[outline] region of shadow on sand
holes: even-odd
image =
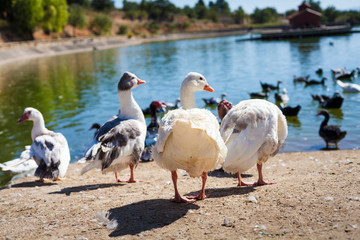
[[[8,188],[30,188],[39,187],[48,186],[57,185],[57,183],[55,182],[40,182],[33,181],[29,182],[24,182],[17,184],[13,184],[6,187],[1,188],[0,190],[2,190]]]
[[[119,224],[118,229],[112,232],[109,236],[111,237],[115,237],[127,235],[135,235],[148,230],[159,228],[161,228],[170,224],[185,216],[189,209],[199,209],[199,206],[192,203],[181,204],[173,202],[167,199],[152,199],[150,200],[146,200],[120,207],[111,209],[109,211],[110,214],[109,217],[110,220],[116,219]]]
[[[237,175],[235,174],[231,174],[227,173],[221,168],[219,169],[218,169],[208,172],[208,176],[222,178],[237,178]],[[244,178],[249,178],[253,176],[252,174],[243,174],[242,172],[241,177]]]
[[[103,184],[85,185],[77,186],[64,188],[59,191],[48,193],[51,194],[64,194],[68,196],[72,193],[75,192],[85,191],[94,190],[101,188],[107,188],[115,186],[121,186],[125,184],[113,183],[109,183],[107,184]]]
[[[255,187],[251,186],[247,186],[249,187],[239,187],[219,188],[213,188],[205,189],[206,196],[209,198],[217,198],[229,196],[234,195],[242,195],[247,194],[256,190]],[[199,194],[200,190],[199,191],[193,192],[184,195],[187,196],[193,196]]]

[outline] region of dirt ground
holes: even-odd
[[[136,183],[116,183],[113,174],[104,175],[97,171],[89,172],[83,176],[79,175],[80,169],[85,165],[76,163],[70,165],[67,176],[63,181],[42,183],[34,182],[35,177],[28,177],[14,183],[9,187],[0,190],[0,239],[108,239],[115,237],[122,239],[260,239],[360,239],[360,170],[360,162],[359,151],[323,151],[280,154],[270,159],[264,166],[264,179],[270,181],[275,181],[277,184],[258,187],[237,187],[237,179],[220,171],[210,172],[206,185],[207,199],[186,204],[175,203],[170,201],[174,193],[169,171],[163,170],[153,162],[140,163],[135,172],[136,178],[144,181]],[[201,189],[201,179],[191,179],[184,171],[179,171],[179,192],[184,195],[193,195]],[[255,166],[244,175],[244,181],[254,181],[258,178]],[[125,170],[120,173],[123,178],[129,178],[129,171]]]

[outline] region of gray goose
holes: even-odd
[[[81,175],[94,168],[100,168],[103,173],[111,172],[115,172],[115,177],[118,182],[126,181],[119,178],[118,171],[122,170],[128,167],[130,168],[130,179],[126,182],[136,182],[134,175],[134,168],[138,163],[144,147],[146,132],[146,124],[144,116],[141,109],[133,97],[131,90],[135,88],[139,85],[146,83],[134,74],[129,72],[125,72],[118,83],[118,95],[121,106],[120,109],[120,114],[109,120],[99,129],[83,159],[92,160],[89,164],[82,169]]]

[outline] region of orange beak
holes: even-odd
[[[137,84],[139,85],[147,83],[146,82],[146,81],[139,79],[137,79]]]
[[[203,90],[211,92],[214,92],[214,90],[211,86],[207,84],[207,85],[204,86]]]

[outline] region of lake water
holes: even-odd
[[[153,99],[174,102],[179,96],[180,85],[187,72],[194,71],[202,73],[214,89],[215,93],[197,92],[196,96],[198,107],[205,107],[201,98],[219,97],[223,93],[227,93],[227,99],[234,103],[249,99],[248,92],[261,92],[260,81],[272,83],[282,80],[290,98],[289,106],[300,104],[302,108],[297,118],[288,118],[289,135],[281,152],[307,151],[320,150],[326,145],[317,133],[323,118],[314,116],[320,109],[318,102],[313,101],[310,94],[324,94],[331,95],[337,90],[343,92],[331,76],[330,69],[345,67],[349,71],[360,66],[359,56],[360,42],[360,34],[276,41],[236,41],[240,36],[205,39],[173,41],[59,56],[22,61],[4,66],[0,70],[0,143],[2,147],[0,163],[17,157],[24,149],[24,145],[31,145],[31,134],[32,122],[16,123],[26,107],[31,106],[40,110],[43,114],[46,125],[49,129],[63,133],[67,139],[70,147],[72,162],[77,161],[82,155],[90,142],[94,132],[88,129],[95,122],[103,123],[117,113],[119,106],[117,94],[117,83],[124,71],[131,71],[148,83],[140,86],[133,91],[134,97],[142,108],[147,108]],[[345,99],[341,109],[330,110],[331,118],[329,123],[339,125],[348,132],[346,138],[339,143],[339,149],[360,149],[360,93],[343,93]],[[319,65],[324,69],[324,74],[328,79],[325,85],[304,87],[304,84],[293,84],[293,75],[302,76],[310,74],[312,79],[321,79],[314,73]],[[6,183],[12,176],[0,173],[1,184]],[[274,92],[267,100],[274,102]],[[358,76],[353,82],[360,83]],[[216,109],[211,110],[217,116]]]

